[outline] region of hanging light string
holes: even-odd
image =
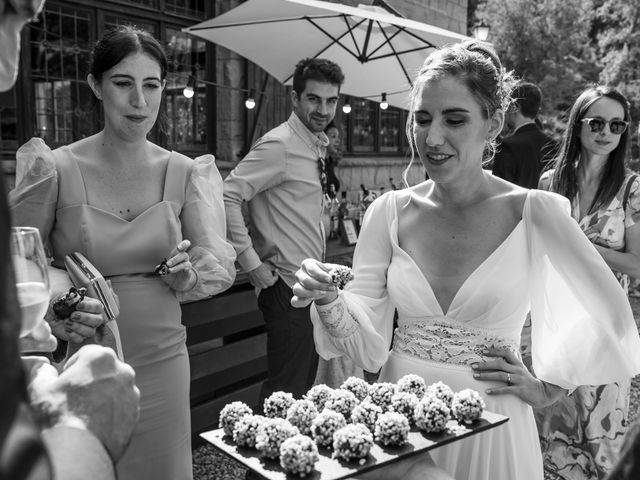
[[[250,110],[255,108],[256,103],[255,99],[257,95],[267,95],[277,97],[288,97],[288,95],[273,93],[257,90],[253,88],[248,88],[236,87],[207,80],[201,78],[197,78],[193,75],[189,75],[186,85],[183,91],[183,95],[187,98],[192,98],[194,94],[195,88],[198,83],[231,90],[239,91],[248,93],[245,102],[245,107]],[[405,94],[410,90],[405,89],[388,93],[384,92],[379,95],[373,95],[361,96],[362,99],[373,100],[380,97],[379,107],[383,110],[387,110],[389,106],[387,99],[387,95]],[[345,100],[342,109],[343,113],[349,114],[352,109],[349,100]]]

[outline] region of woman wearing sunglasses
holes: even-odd
[[[559,156],[555,160],[555,168],[544,173],[540,180],[539,188],[560,193],[571,201],[572,215],[628,293],[629,277],[640,278],[640,181],[637,175],[625,168],[625,157],[629,140],[630,109],[628,99],[612,87],[596,86],[587,89],[580,94],[571,109]],[[544,453],[545,467],[566,480],[583,479],[602,479],[612,467],[617,458],[627,424],[630,382],[579,387],[569,396],[540,412],[538,420]],[[589,355],[607,355],[607,352],[588,352]]]

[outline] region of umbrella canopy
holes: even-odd
[[[464,40],[468,37],[433,26],[393,15],[379,8],[362,5],[355,7],[315,0],[248,0],[237,7],[221,15],[182,30],[232,50],[253,62],[284,84],[291,84],[294,67],[299,60],[309,57],[327,58],[337,63],[346,75],[341,93],[380,101],[382,93],[386,93],[388,104],[407,109],[407,93],[418,70],[432,49]]]

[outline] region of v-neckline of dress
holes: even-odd
[[[439,314],[446,317],[452,310],[459,298],[461,294],[467,287],[473,277],[477,276],[482,269],[486,267],[490,260],[506,247],[515,234],[524,224],[524,211],[530,197],[528,193],[523,206],[523,214],[521,218],[509,233],[495,249],[475,268],[472,271],[460,285],[446,309],[443,307],[427,277],[414,260],[405,250],[400,247],[398,235],[398,218],[396,210],[393,228],[392,229],[394,235],[393,240],[395,245],[402,254],[407,257],[427,286],[427,290],[439,310]]]

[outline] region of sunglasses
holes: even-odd
[[[619,119],[613,119],[608,121],[600,117],[592,117],[588,118],[584,118],[580,121],[587,123],[592,133],[597,133],[602,132],[607,124],[609,124],[609,128],[612,134],[616,135],[620,135],[624,133],[628,126],[629,122]]]

